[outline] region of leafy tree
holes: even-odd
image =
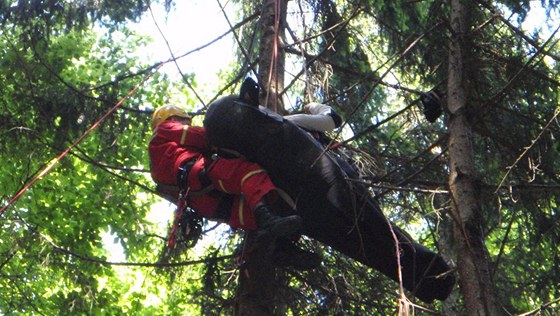
[[[2,153],[7,163],[1,166],[3,204],[34,179],[43,178],[31,185],[18,201],[2,212],[3,227],[0,250],[2,254],[2,288],[6,290],[0,301],[2,313],[73,314],[124,314],[145,305],[145,297],[156,294],[152,288],[134,289],[131,277],[124,280],[105,262],[108,254],[102,243],[102,234],[113,233],[124,248],[125,253],[130,260],[155,261],[154,250],[159,249],[159,240],[151,237],[151,225],[145,218],[153,198],[137,199],[140,193],[150,192],[150,182],[146,176],[148,163],[143,145],[150,138],[146,105],[159,106],[169,98],[163,92],[171,85],[163,75],[151,72],[154,67],[126,57],[135,45],[143,45],[146,40],[127,31],[108,30],[105,34],[98,33],[91,27],[79,26],[71,28],[52,16],[34,20],[35,30],[29,31],[30,24],[20,25],[21,20],[33,13],[54,14],[58,13],[31,6],[47,4],[20,2],[3,11],[4,22],[1,49],[4,54],[0,66],[2,139]],[[160,83],[142,88],[79,143],[74,143],[144,78]],[[66,148],[72,148],[52,169],[48,167]],[[34,37],[33,32],[47,29],[49,36]],[[130,293],[132,298],[119,303],[122,293]],[[51,171],[43,177],[40,173],[47,170]]]
[[[186,106],[194,110],[197,99],[196,76],[187,74],[191,87],[154,71],[159,67],[129,57],[134,48],[147,42],[126,29],[127,21],[136,21],[151,3],[147,1],[1,1],[2,35],[0,39],[0,148],[4,163],[0,165],[1,200],[4,205],[144,79],[148,80],[96,128],[0,215],[0,312],[9,314],[232,314],[237,296],[239,269],[231,255],[244,238],[240,232],[213,232],[213,223],[206,223],[207,234],[195,249],[170,255],[163,251],[166,232],[146,219],[150,208],[158,200],[148,174],[146,146],[150,136],[149,118],[150,110],[175,98],[188,99]],[[386,214],[424,244],[445,254],[458,267],[461,283],[449,300],[424,307],[449,315],[465,314],[477,308],[471,299],[473,283],[465,275],[464,251],[457,247],[464,235],[449,191],[454,183],[447,180],[453,169],[449,140],[456,136],[450,126],[459,114],[454,111],[455,92],[450,87],[450,44],[457,36],[450,3],[443,1],[287,1],[285,40],[280,47],[286,56],[282,95],[286,110],[297,110],[304,101],[322,101],[334,106],[347,120],[341,134],[328,135],[345,145],[336,153],[352,159],[364,172],[364,179],[381,201]],[[523,30],[522,22],[530,15],[533,3],[526,1],[469,2],[469,14],[464,16],[467,29],[457,43],[462,47],[464,102],[460,113],[472,152],[454,159],[472,158],[472,173],[467,174],[478,212],[472,216],[482,262],[488,269],[482,281],[490,287],[498,309],[485,314],[522,313],[550,315],[557,314],[560,296],[558,187],[558,34]],[[287,269],[276,289],[277,313],[345,315],[394,314],[398,307],[398,284],[312,240],[304,239],[301,246],[323,254],[324,262],[320,269],[304,272]],[[257,74],[265,68],[258,60],[271,60],[259,48],[262,1],[243,1],[237,21],[230,17],[239,45],[239,64],[223,71],[217,90],[219,94],[236,93],[238,84],[249,70]],[[438,88],[447,111],[432,124],[424,119],[421,93]],[[109,233],[124,250],[125,262],[110,262],[101,238]],[[557,13],[557,1],[540,2],[550,15]],[[415,308],[415,314],[424,314],[424,309]]]

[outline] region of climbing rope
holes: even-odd
[[[74,148],[79,144],[95,129],[115,111],[129,98],[150,78],[166,63],[162,62],[158,65],[121,99],[106,113],[87,130],[73,143],[58,156],[52,160],[49,164],[18,191],[13,197],[9,199],[8,203],[0,209],[0,216],[2,216],[6,209],[21,197],[29,188],[52,170],[56,164],[60,161]]]

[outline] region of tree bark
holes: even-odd
[[[260,23],[261,34],[260,39],[259,78],[259,82],[263,91],[260,103],[270,109],[281,114],[285,114],[281,95],[284,87],[285,52],[283,49],[283,43],[285,43],[285,28],[286,22],[287,0],[263,0],[262,13]]]
[[[234,316],[269,316],[275,314],[276,298],[276,290],[275,281],[276,275],[275,270],[268,258],[270,256],[269,252],[270,248],[266,246],[257,246],[251,233],[246,236],[244,251],[247,253],[242,256],[245,260],[240,267],[240,274],[239,278],[240,282],[238,286]]]
[[[283,302],[279,299],[279,289],[278,284],[282,284],[286,277],[284,273],[276,270],[269,259],[270,255],[271,245],[261,245],[254,247],[254,240],[249,236],[246,241],[246,248],[255,248],[247,257],[245,262],[241,268],[240,277],[240,284],[238,289],[235,316],[241,316],[280,315],[284,314],[282,306]],[[286,20],[287,0],[263,0],[261,19],[259,24],[261,29],[258,80],[262,91],[260,103],[270,109],[283,114],[284,110],[280,95],[283,90],[285,54],[282,48]]]
[[[452,202],[452,216],[454,220],[453,234],[454,238],[454,249],[457,259],[458,272],[460,277],[460,287],[463,294],[468,315],[500,315],[501,311],[498,305],[490,274],[488,253],[484,243],[483,222],[481,206],[476,188],[476,180],[471,129],[467,115],[468,76],[464,75],[469,66],[475,66],[467,62],[466,45],[468,38],[467,31],[469,27],[466,21],[468,11],[461,0],[451,0],[451,21],[452,35],[449,48],[448,91],[447,105],[449,114],[448,128],[449,136],[449,184]]]

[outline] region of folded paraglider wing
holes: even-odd
[[[303,234],[327,245],[397,281],[399,266],[402,274],[403,286],[424,302],[447,299],[456,281],[449,266],[441,256],[416,242],[406,233],[386,218],[366,187],[358,182],[347,179],[359,177],[350,164],[329,152],[306,132],[294,124],[275,115],[263,111],[242,101],[236,96],[227,96],[210,103],[204,122],[210,142],[221,148],[237,151],[248,159],[258,163],[268,171],[274,183],[288,193],[296,203],[296,207],[303,220]]]

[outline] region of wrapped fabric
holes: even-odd
[[[447,299],[455,283],[455,279],[449,266],[442,257],[418,243],[384,216],[378,204],[368,192],[368,188],[355,181],[345,180],[358,177],[351,165],[327,151],[311,136],[292,122],[280,119],[245,103],[236,96],[226,96],[210,104],[204,122],[210,143],[221,148],[237,151],[250,160],[257,162],[267,170],[274,183],[288,193],[296,203],[296,212],[303,218],[303,234],[327,245],[364,264],[381,272],[394,280],[398,281],[399,259],[404,287],[409,290],[418,298],[426,302]]]

